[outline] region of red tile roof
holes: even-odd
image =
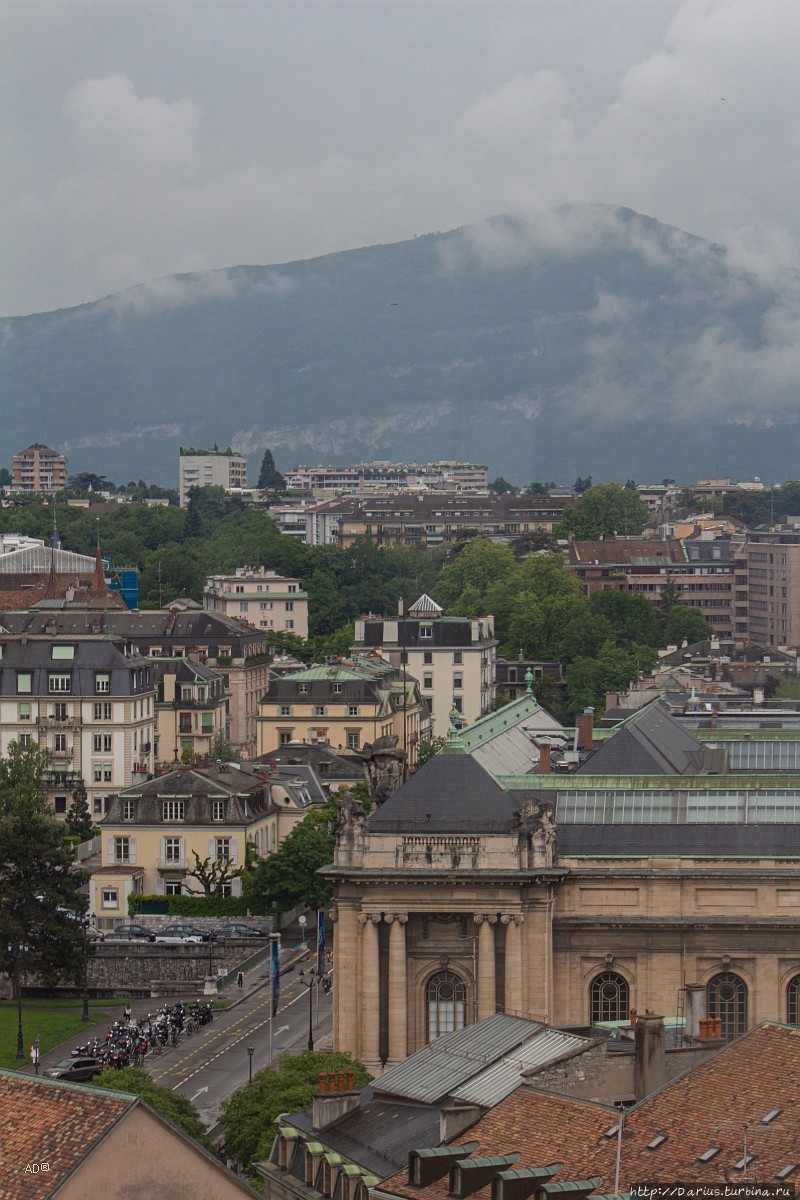
[[[734,1165],[742,1159],[746,1126],[750,1182],[774,1183],[776,1173],[791,1163],[800,1163],[800,1028],[765,1023],[634,1106],[626,1115],[621,1158],[621,1191],[639,1182],[679,1180],[712,1185],[742,1177]],[[563,1162],[554,1182],[602,1175],[601,1193],[613,1191],[617,1142],[616,1136],[603,1136],[617,1124],[614,1108],[521,1087],[455,1140],[480,1142],[472,1158],[521,1152],[515,1170]],[[414,1199],[441,1200],[448,1195],[448,1177],[420,1189],[409,1185],[406,1170],[385,1181],[377,1191]],[[716,1146],[720,1152],[706,1165],[698,1163],[700,1155]],[[490,1185],[475,1193],[472,1200],[490,1200]],[[800,1184],[800,1165],[788,1181],[795,1190]],[[762,1120],[775,1108],[782,1111],[766,1125]],[[660,1134],[667,1139],[655,1149],[647,1148]]]
[[[42,1078],[34,1078],[7,1071],[0,1071],[0,1197],[4,1200],[46,1200],[92,1148],[128,1110],[139,1103],[139,1098],[97,1089],[91,1089]],[[26,1171],[26,1165],[46,1164],[47,1170]]]

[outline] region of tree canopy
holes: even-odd
[[[168,1087],[157,1085],[146,1071],[131,1066],[119,1070],[107,1069],[92,1081],[93,1085],[112,1090],[138,1095],[159,1112],[212,1153],[217,1153],[206,1135],[205,1128],[195,1108],[186,1097],[179,1095]]]
[[[82,935],[79,925],[69,914],[85,912],[86,904],[79,890],[85,877],[74,869],[72,847],[64,840],[64,828],[52,813],[44,789],[44,775],[49,757],[33,743],[25,746],[15,741],[10,744],[6,757],[0,760],[0,950],[9,968],[13,954],[7,950],[8,945],[26,947],[21,959],[21,966],[38,972],[46,982],[55,982],[63,973],[78,982],[82,973]]]
[[[616,483],[605,483],[591,486],[585,491],[576,505],[568,507],[558,528],[559,537],[573,534],[578,540],[595,540],[614,535],[637,536],[641,534],[649,518],[649,510],[638,494],[635,485],[623,487]]]
[[[299,1054],[281,1056],[278,1070],[268,1069],[258,1072],[247,1086],[236,1092],[222,1103],[221,1123],[225,1133],[225,1149],[227,1156],[237,1162],[248,1173],[254,1163],[269,1158],[276,1131],[276,1119],[280,1114],[299,1111],[309,1105],[318,1087],[319,1072],[353,1071],[355,1087],[365,1086],[372,1078],[361,1063],[344,1053],[319,1053],[306,1050]]]
[[[257,484],[257,489],[281,492],[286,491],[286,484],[284,476],[277,470],[271,450],[265,448]]]

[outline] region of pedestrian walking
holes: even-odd
[[[239,989],[243,989],[244,979],[243,970],[239,970],[237,978],[237,984]]]
[[[130,1004],[126,1004],[124,1011],[124,1018],[126,1024],[130,1024],[132,1015],[132,1010]]]

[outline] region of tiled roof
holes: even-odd
[[[745,1129],[747,1140],[749,1182],[774,1183],[776,1173],[800,1159],[800,1029],[767,1022],[636,1104],[626,1115],[621,1149],[621,1187],[649,1180],[685,1180],[711,1187],[740,1179]],[[598,1191],[613,1190],[617,1142],[615,1130],[618,1115],[613,1108],[522,1087],[469,1128],[469,1138],[480,1144],[473,1158],[520,1153],[517,1169],[540,1167],[557,1161],[564,1164],[554,1183],[600,1175],[603,1181]],[[416,1199],[441,1200],[449,1193],[447,1176],[425,1187],[409,1187],[405,1169],[381,1186],[380,1192]],[[474,1200],[489,1200],[489,1185],[474,1193]],[[704,1164],[698,1160],[713,1147],[719,1152]],[[787,1182],[795,1190],[800,1166]]]
[[[570,546],[570,562],[574,564],[591,565],[604,565],[629,564],[635,559],[655,565],[666,563],[681,563],[687,561],[684,551],[679,540],[639,539],[624,540],[608,539],[601,541],[571,541]]]
[[[52,1195],[85,1156],[125,1113],[139,1102],[139,1098],[102,1089],[82,1087],[0,1070],[0,1195],[6,1200],[43,1200]],[[24,1174],[27,1162],[48,1162],[48,1172]]]

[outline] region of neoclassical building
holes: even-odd
[[[720,1017],[724,1034],[732,1037],[766,1018],[800,1023],[800,797],[797,769],[735,770],[736,748],[709,745],[680,725],[657,703],[625,722],[604,745],[584,755],[577,773],[493,776],[473,758],[453,730],[446,747],[368,818],[350,798],[342,799],[334,863],[325,873],[335,881],[335,1047],[354,1054],[376,1073],[442,1034],[500,1011],[563,1026],[628,1020],[631,1009],[653,1009],[670,1017]],[[773,762],[786,761],[786,741],[775,738]]]

